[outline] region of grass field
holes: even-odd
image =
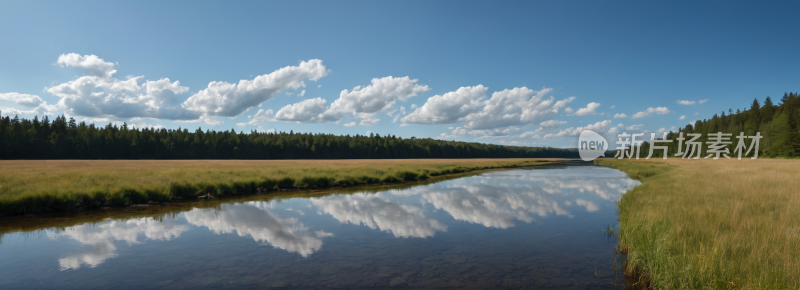
[[[180,198],[192,198],[209,194],[213,196],[254,193],[258,188],[270,190],[285,188],[328,188],[332,187],[425,180],[435,176],[485,169],[536,165],[558,160],[530,159],[389,159],[385,160],[26,160],[0,161],[0,215],[21,214],[63,210],[70,211],[81,208],[114,205],[126,205],[151,201],[168,201]]]
[[[800,286],[800,185],[800,160],[759,159],[755,160],[631,160],[599,159],[597,163],[624,170],[632,177],[642,180],[643,184],[625,194],[619,203],[621,251],[627,252],[627,273],[642,276],[644,282],[657,289],[796,289]]]

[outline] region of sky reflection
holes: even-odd
[[[83,253],[60,258],[59,263],[61,270],[77,269],[84,265],[92,268],[116,256],[116,250],[115,241],[126,241],[128,245],[141,244],[148,240],[163,240],[168,241],[178,237],[184,232],[188,230],[188,226],[176,224],[173,220],[156,221],[152,218],[140,218],[124,221],[110,221],[100,224],[86,224],[70,227],[59,233],[49,232],[50,236],[55,239],[66,237],[88,246],[89,250]]]
[[[194,209],[185,213],[186,220],[193,225],[207,228],[216,234],[226,234],[235,232],[242,237],[250,237],[256,241],[266,243],[280,249],[299,254],[304,257],[308,256],[321,248],[323,242],[320,238],[334,236],[322,230],[310,232],[295,218],[279,218],[269,211],[270,204],[266,202],[249,202],[245,204],[223,204],[220,210]]]
[[[340,235],[341,228],[325,229],[326,221],[333,219],[341,225],[362,226],[390,234],[397,238],[430,238],[447,231],[450,226],[465,222],[489,228],[506,229],[514,227],[519,222],[530,223],[553,216],[560,216],[570,219],[582,215],[613,212],[613,204],[627,189],[639,184],[620,171],[597,167],[570,167],[565,169],[498,171],[480,175],[399,190],[391,190],[375,193],[339,194],[310,198],[295,198],[267,201],[257,201],[221,204],[216,208],[194,208],[174,217],[157,220],[150,218],[137,218],[123,221],[111,220],[96,224],[86,224],[70,227],[62,231],[51,231],[48,236],[55,240],[66,238],[76,241],[83,246],[83,252],[59,258],[60,270],[67,270],[85,267],[93,268],[118,255],[117,242],[125,241],[130,247],[150,240],[169,241],[180,238],[182,233],[204,229],[215,235],[235,234],[305,258],[321,250],[325,239]]]

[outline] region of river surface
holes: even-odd
[[[0,289],[186,289],[209,288],[252,289],[271,288],[340,288],[346,289],[401,288],[511,288],[624,289],[624,277],[615,271],[620,262],[614,248],[617,240],[602,233],[617,222],[615,201],[629,188],[639,184],[618,170],[595,166],[543,166],[530,169],[497,171],[405,188],[366,190],[360,192],[270,196],[253,196],[243,199],[191,203],[187,206],[152,206],[144,211],[136,209],[52,217],[0,219]]]

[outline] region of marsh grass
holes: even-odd
[[[282,189],[310,189],[425,180],[435,176],[485,169],[549,164],[549,160],[535,159],[390,159],[386,160],[164,160],[30,160],[0,161],[0,215],[26,214],[54,211],[73,211],[83,208],[94,208],[104,206],[122,206],[151,202],[166,202],[178,199],[254,193],[260,188],[271,191]]]
[[[618,203],[620,222],[620,248],[627,253],[627,272],[658,289],[797,289],[800,284],[800,190],[800,161],[771,159],[745,160],[628,160],[600,159],[597,163],[620,169],[644,183],[627,192]]]

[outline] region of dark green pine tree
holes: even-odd
[[[774,110],[774,105],[769,96],[767,96],[764,102],[764,104],[761,108],[760,111],[761,122],[766,122],[764,123],[771,121],[773,116]]]

